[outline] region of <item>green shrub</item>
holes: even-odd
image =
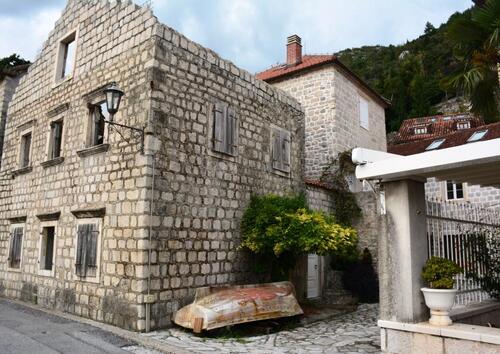
[[[336,223],[333,217],[322,213],[309,210],[303,196],[282,197],[274,195],[266,195],[264,196],[253,196],[249,206],[244,214],[242,222],[242,242],[240,248],[248,250],[257,255],[259,260],[258,268],[261,273],[267,271],[273,275],[273,280],[279,280],[288,276],[288,271],[295,263],[297,256],[301,254],[314,253],[320,255],[335,254],[341,256],[349,253],[348,249],[356,248],[357,240],[357,233],[353,228],[342,226]]]
[[[463,272],[463,269],[454,262],[450,260],[444,258],[432,256],[426,263],[423,268],[422,274],[422,278],[428,283],[431,288],[438,289],[452,289],[454,284],[454,276]]]

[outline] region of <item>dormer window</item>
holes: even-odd
[[[73,76],[74,68],[75,64],[76,42],[76,31],[73,32],[64,37],[59,43],[56,66],[56,82],[64,80]]]
[[[427,126],[418,126],[414,128],[414,134],[417,135],[427,134],[428,133],[428,129]]]
[[[445,139],[437,139],[439,140],[434,140],[426,149],[427,151],[432,150],[434,150],[440,147],[445,141]]]
[[[461,121],[457,123],[457,130],[462,130],[469,129],[471,128],[471,124],[470,121]]]
[[[469,138],[467,141],[468,142],[475,142],[480,140],[487,134],[488,130],[486,129],[487,130],[482,130],[474,132]]]

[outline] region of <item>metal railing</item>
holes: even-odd
[[[482,290],[480,284],[467,276],[471,273],[482,275],[486,270],[480,259],[478,237],[498,237],[500,233],[500,214],[498,210],[485,208],[480,205],[467,203],[445,202],[431,199],[427,201],[427,229],[429,257],[436,256],[452,260],[465,270],[456,277],[456,285],[459,290],[455,300],[455,306],[464,306],[470,303],[483,301],[490,298],[488,294]]]

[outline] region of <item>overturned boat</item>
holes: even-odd
[[[303,314],[302,310],[295,297],[294,286],[290,281],[270,283],[221,287],[206,287],[197,289],[194,302],[178,310],[174,315],[174,322],[183,327],[191,329],[198,334],[203,330],[210,330],[230,325],[274,318],[293,316]]]

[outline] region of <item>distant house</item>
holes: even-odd
[[[256,74],[256,77],[286,92],[300,102],[305,112],[305,129],[304,176],[307,187],[307,195],[310,206],[314,208],[329,211],[333,202],[330,195],[320,180],[323,172],[339,154],[355,147],[362,147],[386,152],[385,108],[389,107],[389,102],[375,91],[347,67],[334,55],[302,55],[301,37],[294,35],[287,38],[286,51],[286,62],[275,66]],[[378,227],[377,214],[378,208],[373,194],[368,186],[364,186],[353,177],[349,179],[351,190],[355,192],[370,191],[366,193],[358,193],[358,203],[363,210],[363,218],[356,226],[360,236],[360,248],[368,247],[376,260],[377,253],[377,241]],[[309,255],[307,265],[308,271],[307,297],[314,298],[322,295],[323,286],[327,281],[328,260],[314,255]]]
[[[401,155],[411,155],[429,151],[434,151],[476,142],[500,138],[500,123],[496,123],[485,125],[483,120],[470,114],[454,114],[408,119],[403,122],[399,131],[392,142],[388,146],[388,152]],[[431,178],[425,185],[427,197],[442,201],[463,201],[482,204],[483,206],[500,207],[500,189],[489,187],[482,187],[453,180],[441,181]]]

